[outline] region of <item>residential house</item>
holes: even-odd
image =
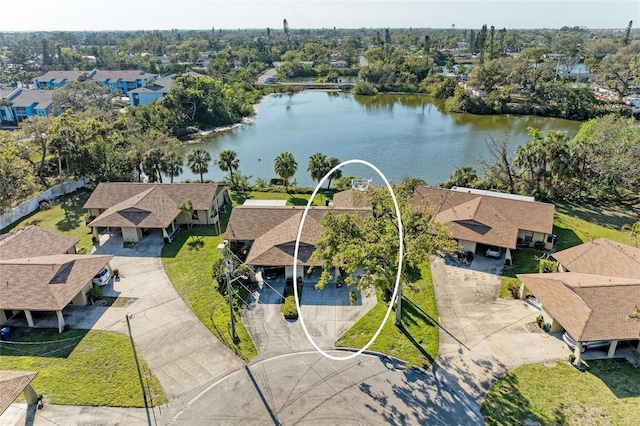
[[[98,238],[100,228],[113,229],[122,232],[123,242],[139,242],[146,232],[152,230],[160,230],[165,240],[169,242],[180,224],[188,224],[219,225],[219,212],[221,207],[230,202],[225,186],[209,183],[175,183],[171,184],[114,182],[101,182],[95,189],[84,206],[92,220],[88,225],[93,228],[93,237]],[[192,201],[193,214],[180,211],[177,206],[188,200]]]
[[[139,70],[94,70],[90,78],[93,81],[99,82],[109,87],[112,93],[120,93],[127,95],[130,90],[145,87],[148,81],[160,77],[156,74],[149,73]]]
[[[80,78],[89,78],[96,70],[91,71],[49,71],[42,75],[33,79],[33,83],[36,89],[55,89],[60,88],[70,81],[79,81]]]
[[[422,186],[416,188],[411,204],[416,207],[426,206],[432,209],[435,216],[434,220],[446,224],[454,237],[458,242],[461,250],[465,252],[484,253],[489,245],[505,250],[505,262],[510,264],[513,250],[519,247],[534,247],[536,243],[541,244],[547,249],[551,249],[554,243],[553,228],[554,204],[535,202],[532,197],[525,197],[488,191],[483,191],[466,188],[445,189]]]
[[[33,312],[46,311],[55,311],[58,319],[59,333],[64,327],[63,308],[69,304],[87,305],[87,293],[92,287],[92,279],[103,268],[111,269],[109,263],[113,256],[92,256],[75,254],[75,245],[79,240],[32,225],[25,228],[0,236],[0,280],[2,287],[2,297],[0,297],[0,325],[5,324],[10,318],[23,312],[29,327],[35,327]]]
[[[247,251],[246,264],[256,267],[279,268],[286,278],[293,277],[293,259],[295,244],[299,226],[303,216],[304,208],[299,206],[260,206],[246,205],[233,208],[225,234],[225,239],[235,244],[240,250]],[[319,267],[320,263],[313,260],[311,256],[315,249],[315,245],[320,238],[322,231],[321,220],[328,211],[332,214],[358,213],[366,215],[371,215],[371,209],[353,209],[318,207],[311,207],[308,211],[303,228],[300,240],[298,257],[299,273],[302,278],[308,267]]]
[[[0,370],[0,389],[3,389],[0,393],[0,417],[17,398],[22,393],[28,405],[36,404],[38,396],[31,385],[31,381],[35,378],[38,373],[36,372],[21,371],[15,370]]]
[[[175,85],[175,80],[170,76],[168,76],[157,80],[151,84],[143,87],[131,90],[128,92],[130,105],[134,106],[141,105],[145,105],[149,104],[155,100],[165,97]]]
[[[600,238],[553,254],[554,258],[559,261],[559,272],[547,274],[519,274],[518,278],[523,282],[520,291],[521,299],[532,293],[541,304],[540,314],[545,322],[550,324],[550,332],[567,331],[576,341],[575,355],[579,360],[583,342],[598,340],[610,341],[607,357],[613,357],[619,341],[636,340],[640,335],[640,323],[630,317],[640,305],[640,249],[624,245],[604,238]]]
[[[158,78],[158,74],[149,73],[139,70],[102,70],[94,69],[90,71],[50,71],[41,76],[34,78],[33,81],[36,88],[41,89],[50,88],[57,89],[72,81],[86,80],[98,82],[109,87],[112,93],[120,93],[127,94],[131,90],[146,86],[149,80]]]
[[[21,87],[10,91],[6,90],[0,90],[0,99],[5,101],[0,108],[0,125],[16,124],[25,119],[36,116],[50,116],[53,112],[52,92],[45,90],[32,90]]]

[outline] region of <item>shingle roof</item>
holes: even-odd
[[[139,70],[98,70],[91,76],[91,80],[96,81],[108,81],[114,82],[119,80],[128,81],[132,81],[138,79],[145,79],[152,78],[158,75],[149,73]]]
[[[176,84],[175,79],[168,77],[156,80],[153,84],[149,85],[129,91],[129,93],[168,93]]]
[[[210,207],[216,195],[225,190],[225,186],[211,183],[176,183],[170,184],[115,182],[101,182],[95,189],[83,207],[85,209],[108,209],[145,191],[151,188],[157,187],[162,189],[175,203],[174,208],[188,199],[192,202],[194,210],[208,210]]]
[[[258,206],[238,206],[233,209],[224,238],[229,240],[254,241],[245,263],[254,265],[275,266],[293,264],[294,247],[299,225],[305,208],[292,206],[285,207],[277,206],[262,207]],[[321,220],[326,212],[337,214],[357,213],[365,215],[370,214],[370,210],[358,209],[332,209],[324,207],[314,207],[309,209],[303,229],[299,251],[299,264],[315,264],[309,259],[322,232]]]
[[[348,208],[352,209],[365,208],[371,209],[371,203],[368,199],[367,192],[350,189],[343,191],[334,194],[333,201],[333,206],[336,208]]]
[[[41,76],[34,78],[41,82],[46,82],[50,81],[57,82],[61,82],[66,79],[68,81],[77,81],[80,76],[89,74],[89,71],[49,71]]]
[[[5,411],[24,390],[38,374],[37,372],[20,371],[14,370],[15,371],[0,370],[0,416]]]
[[[5,234],[0,235],[0,260],[23,258],[37,256],[45,256],[65,253],[79,242],[79,239],[74,238],[33,225],[28,226]]]
[[[428,205],[433,209],[436,221],[447,224],[454,238],[486,244],[515,249],[519,230],[523,230],[551,234],[553,227],[553,218],[555,207],[551,204],[496,197],[422,186],[416,189],[412,203],[414,207]]]
[[[640,278],[640,249],[623,244],[604,238],[600,238],[553,254],[553,257],[557,260],[568,270],[572,272],[607,275],[620,277],[635,278]]]
[[[575,338],[579,341],[620,339],[636,339],[640,333],[640,322],[628,318],[640,305],[640,278],[633,279],[571,272],[565,273],[539,274],[522,274],[516,275],[542,304],[543,308],[547,311]]]
[[[0,286],[2,293],[0,300],[0,309],[15,310],[62,310],[78,293],[114,256],[109,255],[105,256],[96,256],[61,254],[56,255],[6,260],[0,261]]]
[[[37,109],[47,109],[52,103],[52,97],[53,91],[49,90],[31,90],[23,88],[17,92],[10,100],[12,107],[29,107],[35,104]]]

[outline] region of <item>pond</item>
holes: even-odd
[[[291,152],[299,165],[295,178],[299,186],[310,186],[312,182],[307,170],[309,157],[317,152],[343,160],[358,158],[375,164],[390,180],[399,181],[406,177],[418,177],[433,185],[448,178],[455,169],[465,165],[472,165],[481,173],[481,159],[488,159],[486,141],[491,138],[507,137],[512,150],[529,140],[527,128],[531,126],[544,130],[566,131],[571,138],[577,133],[580,123],[568,120],[530,116],[500,115],[484,116],[444,112],[442,102],[423,95],[407,94],[387,94],[370,97],[357,96],[343,92],[307,91],[302,93],[269,96],[258,107],[254,121],[227,131],[209,134],[202,142],[189,144],[186,151],[204,146],[215,160],[221,151],[231,149],[238,153],[241,174],[252,176],[251,183],[257,178],[276,178],[273,168],[274,158],[284,151]],[[365,178],[373,177],[374,172],[365,166],[351,165],[343,170],[343,175],[354,175]],[[226,175],[215,165],[211,165],[205,178],[220,180]],[[199,179],[185,166],[185,173],[176,180]]]

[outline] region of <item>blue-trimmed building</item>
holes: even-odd
[[[149,104],[155,100],[165,97],[175,85],[175,81],[171,75],[157,80],[152,84],[136,89],[130,90],[128,94],[129,98],[130,106],[145,105]]]
[[[129,91],[146,86],[148,81],[160,77],[156,74],[149,73],[139,70],[103,70],[94,69],[90,71],[50,71],[39,77],[33,79],[34,86],[38,89],[57,89],[72,81],[85,80],[98,82],[109,87],[111,92],[115,94],[120,93],[127,95]]]
[[[24,119],[36,116],[41,116],[46,117],[53,114],[52,90],[32,90],[24,88],[18,88],[11,91],[7,90],[0,90],[0,99],[8,101],[0,104],[0,125],[15,125]]]

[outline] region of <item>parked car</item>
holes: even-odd
[[[98,286],[103,286],[107,284],[111,278],[111,274],[110,273],[106,268],[102,268],[98,274],[96,274],[92,280],[92,283]]]
[[[604,348],[609,347],[610,341],[606,340],[598,340],[596,341],[588,341],[582,342],[581,352],[585,352],[588,349],[600,348]],[[563,339],[566,344],[573,350],[577,344],[575,339],[566,331],[563,335]]]
[[[278,278],[279,272],[277,268],[272,268],[268,269],[265,269],[263,273],[263,278],[267,279],[268,280],[273,280]]]
[[[486,257],[490,257],[498,259],[501,258],[501,249],[497,247],[491,246],[486,250],[485,255]]]

